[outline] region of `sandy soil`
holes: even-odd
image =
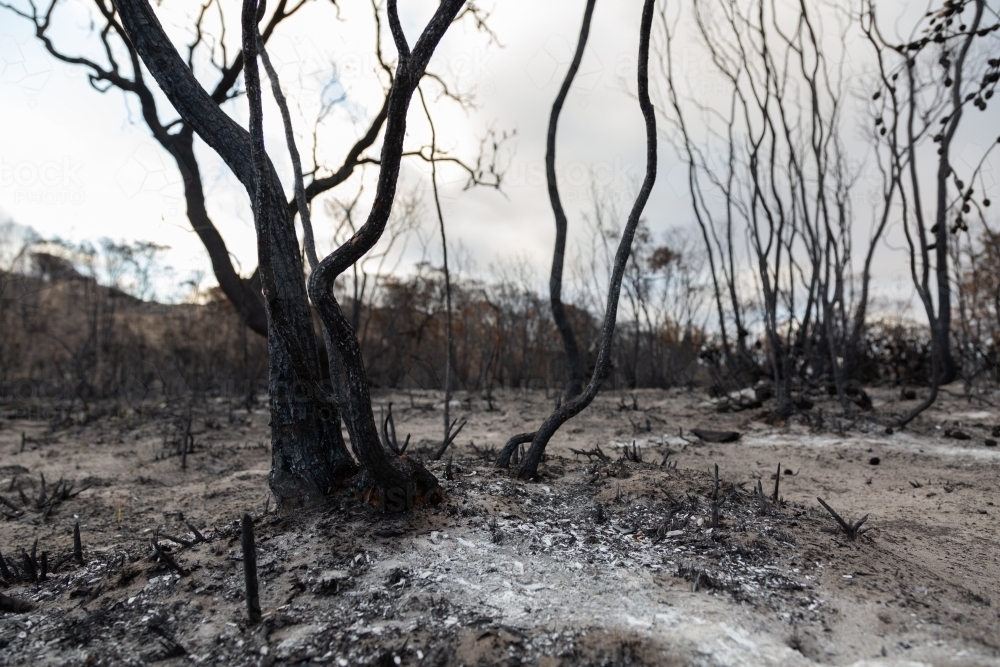
[[[543,392],[507,391],[488,403],[460,393],[451,411],[468,422],[454,448],[450,480],[443,461],[427,464],[448,491],[445,504],[401,516],[383,516],[344,489],[323,506],[287,517],[274,514],[265,481],[269,462],[266,409],[247,411],[218,399],[194,411],[195,450],[182,471],[177,451],[184,424],[166,405],[56,429],[7,408],[0,431],[0,550],[12,571],[1,592],[34,605],[28,613],[0,613],[0,665],[272,664],[475,665],[1000,665],[999,447],[986,445],[1000,421],[996,410],[949,393],[910,429],[886,436],[882,423],[909,406],[894,393],[872,392],[876,410],[848,423],[828,397],[783,425],[769,425],[761,418],[768,407],[725,414],[702,392],[678,390],[603,395],[554,439],[539,482],[520,483],[488,463],[509,436],[535,427],[553,405]],[[400,439],[411,433],[411,451],[426,454],[441,437],[443,409],[439,393],[376,394],[379,406],[392,402]],[[238,521],[245,511],[255,517],[263,623],[247,625]],[[850,540],[818,504],[819,495],[849,521],[867,514],[869,533]],[[739,430],[742,439],[729,444],[704,444],[688,432],[696,427]],[[25,562],[37,540],[36,563],[46,551],[47,578],[31,584]],[[720,466],[719,525],[712,528],[713,465]],[[154,535],[182,572],[150,559]],[[757,481],[770,496],[778,463],[782,465],[778,503],[758,499]],[[73,525],[80,523],[85,565],[71,559]],[[64,501],[37,506],[44,474],[47,498],[72,484]],[[599,448],[609,459],[572,453]],[[187,521],[207,539],[193,544],[195,538]],[[625,460],[625,446],[643,460]]]

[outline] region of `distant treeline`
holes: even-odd
[[[190,303],[164,304],[138,297],[149,292],[148,275],[156,254],[142,246],[106,245],[103,252],[118,257],[104,262],[118,267],[109,280],[45,246],[25,247],[0,275],[0,393],[5,403],[41,398],[67,400],[85,410],[100,399],[116,397],[127,403],[169,399],[196,394],[250,397],[267,387],[267,341],[247,329],[217,288],[196,293]],[[648,235],[640,236],[624,291],[606,389],[690,386],[730,390],[773,378],[765,335],[752,337],[741,366],[734,370],[724,359],[717,336],[697,322],[707,289],[689,249],[654,247]],[[563,349],[552,319],[548,299],[536,290],[526,272],[514,268],[491,279],[453,278],[454,367],[452,376],[457,389],[488,394],[498,388],[528,388],[561,391],[566,377]],[[359,334],[371,385],[386,388],[442,389],[446,360],[444,279],[440,270],[424,262],[409,276],[368,276],[353,284],[348,275],[338,284],[338,297]],[[986,243],[967,262],[966,278],[959,285],[958,325],[954,337],[968,382],[996,384],[997,366],[997,243]],[[924,328],[884,320],[865,327],[852,380],[866,384],[926,385],[931,377],[929,338]],[[603,296],[597,281],[567,309],[588,367],[592,370],[601,321],[595,314]],[[792,351],[794,380],[800,390],[826,389],[830,381],[809,364],[809,350],[823,349],[819,341],[802,340],[802,347]]]

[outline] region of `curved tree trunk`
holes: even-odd
[[[251,280],[241,278],[234,269],[230,254],[223,238],[208,215],[200,171],[193,149],[193,131],[187,125],[177,135],[167,135],[171,138],[164,146],[173,156],[182,175],[184,186],[184,193],[188,219],[209,255],[214,275],[223,293],[236,309],[242,322],[256,334],[267,336],[267,317],[259,287]]]
[[[356,262],[378,242],[388,221],[396,189],[406,128],[406,116],[413,94],[438,43],[464,3],[464,0],[443,0],[411,51],[399,23],[395,0],[388,0],[389,22],[399,59],[389,98],[385,133],[380,160],[380,168],[373,206],[367,220],[349,240],[322,260],[310,277],[309,293],[324,324],[333,336],[342,359],[346,376],[344,380],[350,389],[344,417],[354,448],[366,473],[365,490],[372,500],[394,506],[402,496],[407,506],[440,500],[441,492],[435,478],[405,455],[393,461],[382,446],[372,410],[367,378],[359,342],[333,293],[335,279]]]
[[[548,127],[545,163],[548,192],[556,223],[556,237],[549,286],[551,306],[555,323],[561,337],[566,356],[567,374],[567,384],[565,390],[565,399],[570,400],[581,393],[583,379],[583,370],[578,346],[561,298],[561,292],[567,233],[567,221],[558,190],[555,167],[556,134],[559,117],[572,83],[579,68],[589,34],[590,25],[596,0],[587,0],[583,22],[574,56],[552,108]]]
[[[353,462],[345,451],[338,451],[331,430],[339,427],[336,402],[323,390],[318,373],[318,358],[297,239],[280,182],[264,149],[256,38],[259,7],[254,0],[244,2],[242,20],[246,83],[251,112],[251,134],[219,110],[216,101],[201,88],[168,39],[147,0],[119,0],[124,27],[144,63],[185,121],[219,154],[238,177],[253,201],[261,283],[266,302],[271,369],[272,486],[282,506],[311,500],[328,490],[339,474],[353,471]],[[434,477],[405,456],[393,461],[382,447],[372,413],[368,385],[358,340],[333,295],[333,283],[337,276],[368,252],[381,236],[391,210],[402,153],[406,113],[410,99],[435,49],[465,0],[443,0],[410,53],[398,18],[395,0],[388,2],[390,28],[399,53],[399,63],[387,105],[387,126],[374,205],[368,220],[350,241],[322,261],[311,275],[310,294],[341,356],[348,393],[344,418],[365,474],[367,497],[390,510],[402,510],[423,502],[439,501],[440,490]]]
[[[557,408],[535,433],[531,446],[525,456],[518,474],[523,479],[534,477],[548,441],[563,424],[586,408],[597,394],[608,370],[616,321],[618,304],[623,276],[630,255],[632,241],[640,218],[656,178],[657,162],[657,142],[655,112],[649,98],[648,83],[648,63],[650,36],[655,0],[644,0],[641,23],[638,65],[638,99],[645,123],[646,137],[646,174],[625,226],[615,257],[603,326],[601,343],[593,376],[585,389],[581,394]]]

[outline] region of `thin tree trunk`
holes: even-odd
[[[549,286],[551,306],[555,323],[562,339],[566,356],[567,380],[564,397],[568,400],[580,395],[583,379],[583,370],[578,346],[561,298],[562,279],[567,235],[567,221],[558,190],[555,167],[556,134],[559,117],[572,83],[581,63],[589,33],[590,25],[596,0],[587,0],[583,21],[575,53],[558,94],[552,106],[547,134],[546,160],[546,174],[549,196],[555,219],[556,237]]]
[[[418,86],[418,94],[431,131],[431,155],[430,159],[432,180],[432,188],[441,237],[443,260],[443,268],[445,287],[446,313],[446,359],[444,387],[445,391],[444,404],[444,427],[442,443],[447,443],[451,432],[450,412],[452,372],[455,364],[452,311],[452,295],[445,225],[441,207],[437,182],[436,137],[436,130],[422,91]]]
[[[655,181],[657,166],[657,144],[655,110],[649,98],[648,85],[648,63],[650,36],[655,0],[645,0],[642,13],[638,62],[638,99],[646,130],[646,175],[629,216],[615,256],[602,332],[602,338],[595,368],[590,381],[582,393],[556,409],[537,431],[518,473],[519,478],[527,479],[535,476],[544,451],[550,439],[563,424],[586,408],[597,394],[608,370],[616,322],[618,305],[623,276],[629,257],[632,243],[639,220]]]
[[[305,191],[303,174],[300,155],[296,143],[287,102],[280,85],[277,73],[272,64],[261,36],[258,31],[257,38],[257,48],[271,84],[272,93],[279,108],[285,134],[285,138],[293,168],[294,182],[294,198],[303,229],[303,243],[310,268],[314,270],[319,261],[316,251],[310,211]]]
[[[335,279],[372,248],[381,237],[389,217],[396,190],[406,128],[406,116],[412,96],[437,45],[463,5],[465,0],[443,0],[440,4],[411,51],[400,24],[395,0],[388,0],[389,25],[398,51],[398,63],[391,90],[374,203],[368,218],[351,239],[322,260],[310,277],[309,292],[322,320],[334,337],[345,368],[346,382],[350,388],[347,405],[343,406],[345,419],[354,448],[367,475],[363,482],[371,500],[395,506],[404,497],[408,508],[413,503],[440,502],[441,492],[436,479],[416,462],[403,455],[392,461],[382,446],[372,411],[369,389],[359,342],[333,293]]]
[[[955,380],[958,374],[958,368],[951,350],[951,279],[949,270],[947,217],[949,205],[948,185],[947,181],[952,172],[950,161],[951,144],[960,123],[965,102],[962,87],[965,63],[969,50],[981,23],[985,6],[984,0],[974,0],[975,13],[960,47],[954,68],[954,81],[951,88],[952,111],[944,128],[940,145],[937,175],[936,212],[935,219],[936,261],[935,274],[938,297],[937,319],[929,324],[936,330],[940,347],[941,365],[940,384],[947,384]]]

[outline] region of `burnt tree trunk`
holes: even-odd
[[[948,191],[948,181],[953,172],[950,157],[951,146],[963,115],[963,108],[969,100],[965,99],[962,87],[968,53],[982,21],[985,8],[985,0],[974,0],[974,15],[967,31],[958,49],[950,92],[952,112],[946,117],[940,143],[936,184],[936,202],[935,227],[931,229],[936,242],[935,267],[935,277],[937,292],[937,318],[932,318],[929,323],[939,347],[940,368],[939,385],[949,384],[957,378],[959,370],[951,349],[952,307],[949,256],[949,231],[948,218],[951,196]],[[919,192],[914,199],[914,204],[919,207]]]
[[[209,255],[214,275],[223,293],[236,309],[241,321],[254,332],[263,336],[267,336],[267,316],[257,280],[241,278],[233,266],[231,256],[223,238],[209,216],[206,207],[200,169],[194,154],[192,128],[185,126],[177,135],[167,135],[168,139],[161,142],[175,160],[184,180],[184,193],[188,219]]]
[[[322,260],[310,277],[309,294],[324,324],[331,333],[342,359],[349,391],[344,416],[351,439],[366,476],[361,482],[372,501],[394,506],[404,498],[407,505],[439,501],[441,492],[435,478],[415,462],[404,455],[393,460],[382,446],[374,418],[360,344],[333,291],[336,278],[356,262],[375,245],[383,233],[391,211],[402,157],[407,113],[412,96],[437,45],[463,5],[465,0],[443,0],[411,50],[400,26],[395,0],[388,0],[389,23],[399,59],[389,96],[385,135],[380,158],[380,168],[373,206],[366,221],[348,241]]]
[[[561,337],[566,356],[567,380],[564,397],[569,400],[579,395],[582,389],[583,371],[579,350],[573,330],[565,311],[561,296],[562,281],[567,234],[567,220],[558,190],[555,166],[556,132],[560,114],[573,81],[581,63],[589,33],[590,25],[596,0],[587,0],[583,21],[575,53],[558,94],[552,106],[547,133],[547,141],[545,162],[548,192],[555,220],[556,236],[549,286],[551,307],[554,321]]]
[[[199,84],[170,41],[147,0],[118,0],[116,4],[125,30],[138,55],[187,124],[220,155],[247,190],[255,204],[255,218],[261,279],[265,278],[265,265],[274,288],[267,296],[270,412],[272,467],[268,482],[283,509],[315,501],[342,478],[357,470],[342,440],[336,406],[316,395],[318,358],[304,283],[298,245],[281,185],[269,161],[264,165],[262,178],[255,174],[250,135],[217,107],[217,103]],[[257,215],[262,203],[285,215],[265,222]],[[278,321],[299,334],[293,341],[295,349],[288,349],[289,340],[281,335]],[[293,355],[305,362],[305,369],[295,367]]]
[[[655,110],[649,98],[648,83],[648,63],[650,36],[655,0],[645,0],[642,13],[638,63],[638,99],[646,130],[646,174],[629,216],[615,256],[602,332],[601,343],[594,371],[590,381],[582,393],[555,410],[534,435],[531,446],[525,456],[518,474],[523,479],[534,477],[548,441],[564,423],[584,410],[592,401],[598,392],[609,366],[612,342],[615,329],[619,297],[624,273],[631,250],[631,246],[639,220],[655,181],[657,166],[657,144]]]

